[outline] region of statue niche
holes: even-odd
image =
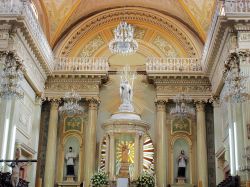
[[[67,141],[64,147],[65,152],[64,157],[64,175],[66,179],[66,181],[76,181],[78,176],[79,160],[79,142],[77,138],[73,136],[69,136],[71,137],[68,137]]]

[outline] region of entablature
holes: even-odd
[[[80,96],[82,98],[88,99],[91,98],[99,98],[99,96],[100,88],[103,82],[107,81],[108,77],[107,75],[102,75],[104,76],[98,75],[85,75],[81,74],[83,75],[55,75],[49,76],[46,82],[45,87],[45,92],[43,97],[48,99],[53,98],[60,99],[64,97],[65,92],[69,92],[73,90],[77,92]]]
[[[167,100],[165,101],[171,100],[179,93],[185,93],[191,96],[194,101],[207,101],[211,99],[211,93],[212,95],[211,89],[211,85],[209,80],[208,77],[200,77],[202,76],[193,77],[181,76],[177,77],[171,76],[165,77],[161,77],[157,76],[159,77],[148,77],[154,84],[156,88],[156,100]]]

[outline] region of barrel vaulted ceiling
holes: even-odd
[[[102,11],[120,7],[140,7],[150,9],[161,13],[169,16],[179,21],[185,25],[193,31],[201,41],[204,44],[211,20],[211,19],[215,6],[215,0],[33,0],[37,8],[40,15],[42,15],[42,24],[48,39],[52,47],[56,46],[58,41],[64,37],[65,33],[69,32],[71,28],[78,24],[78,23],[91,16]]]

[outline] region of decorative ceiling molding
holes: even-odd
[[[197,17],[195,17],[191,11],[185,4],[183,1],[184,0],[178,0],[181,5],[185,11],[189,16],[195,26],[196,27],[199,34],[203,42],[205,42],[206,38],[206,35],[204,29],[200,23],[197,19]]]
[[[182,46],[183,50],[187,52],[189,57],[200,56],[202,48],[202,43],[197,36],[184,25],[182,23],[175,19],[155,11],[143,8],[127,7],[125,8],[119,8],[105,11],[95,15],[83,21],[69,31],[66,36],[61,39],[58,43],[54,50],[56,56],[68,56],[72,49],[76,46],[80,39],[85,38],[88,34],[104,30],[104,29],[113,25],[110,24],[115,24],[124,19],[124,11],[126,11],[126,21],[133,23],[136,23],[145,24],[150,28],[155,30],[163,35],[167,34],[179,42],[179,46]]]

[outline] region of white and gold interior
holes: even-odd
[[[225,60],[229,58],[232,51],[246,54],[246,60],[241,63],[241,70],[245,75],[250,76],[249,56],[250,40],[250,17],[249,0],[224,0],[220,1],[210,0],[71,0],[0,0],[0,73],[2,69],[6,52],[14,52],[22,61],[26,69],[22,87],[24,94],[24,99],[0,99],[0,160],[14,159],[14,147],[21,147],[21,157],[28,159],[37,159],[37,163],[25,169],[27,176],[23,177],[30,182],[30,187],[80,186],[82,182],[86,186],[90,186],[90,180],[94,173],[101,170],[107,173],[111,184],[115,184],[117,178],[125,177],[134,182],[144,171],[154,175],[157,187],[182,186],[215,187],[229,175],[240,175],[242,186],[249,187],[250,175],[248,170],[240,170],[241,166],[247,166],[249,161],[243,158],[250,143],[250,107],[248,101],[241,104],[232,104],[224,99],[225,91],[223,73]],[[119,73],[125,65],[130,65],[131,70],[138,72],[134,82],[133,101],[135,113],[142,120],[136,121],[129,119],[113,120],[111,116],[117,113],[121,102],[119,93],[120,79]],[[111,53],[107,44],[113,37],[113,31],[123,19],[135,28],[135,38],[140,46],[134,55],[124,56]],[[173,97],[180,92],[188,93],[192,98],[191,107],[195,108],[195,116],[185,118],[181,121],[170,115],[170,108],[174,106]],[[57,109],[63,105],[64,93],[74,90],[81,95],[80,105],[85,109],[82,115],[63,115]],[[77,60],[89,59],[94,61],[100,58],[107,58],[108,69],[70,69]],[[76,153],[75,168],[76,175],[71,181],[67,181],[65,155],[70,145]],[[182,149],[188,158],[185,183],[179,184],[177,178],[177,159]],[[150,57],[174,61],[173,69],[150,69],[147,62]],[[192,59],[200,68],[195,70],[190,64]],[[189,68],[181,72],[178,62]],[[8,167],[1,163],[0,170],[9,171]],[[249,94],[250,84],[248,79],[246,86]],[[64,59],[68,66],[60,66]],[[229,135],[234,128],[233,134]]]

